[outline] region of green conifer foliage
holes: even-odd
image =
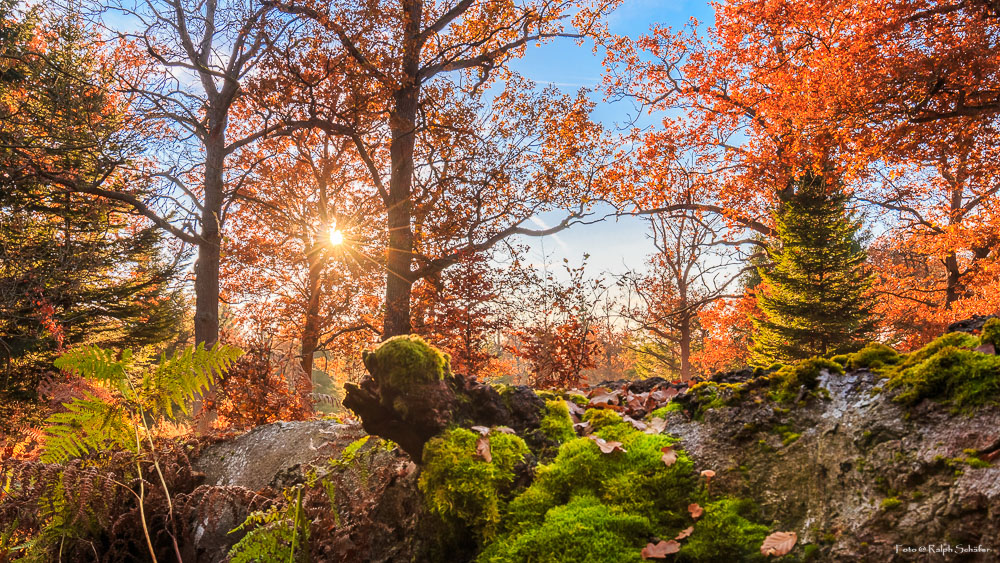
[[[859,241],[860,223],[847,210],[848,197],[837,185],[831,185],[820,175],[807,173],[795,181],[783,195],[776,214],[776,239],[768,249],[771,264],[759,269],[761,282],[757,300],[763,316],[754,320],[755,330],[753,348],[755,364],[765,366],[777,361],[785,362],[852,350],[873,331],[871,289],[872,275],[866,264],[867,255]]]
[[[137,195],[147,188],[119,170],[137,148],[128,141],[130,135],[101,62],[93,56],[93,38],[72,14],[58,15],[0,0],[0,107],[3,114],[0,123],[0,393],[32,396],[39,380],[60,351],[83,344],[111,347],[140,347],[173,338],[183,321],[183,296],[174,285],[180,273],[179,262],[166,259],[160,232],[134,215],[128,206],[71,193],[63,183],[69,181],[105,187],[128,184]]]

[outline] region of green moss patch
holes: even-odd
[[[486,540],[494,535],[507,499],[513,494],[516,466],[524,461],[529,449],[522,438],[515,435],[492,431],[488,436],[491,460],[487,461],[476,448],[481,435],[463,428],[453,428],[428,441],[423,452],[423,468],[418,485],[425,498],[430,511],[455,528],[466,527],[476,531]]]
[[[986,344],[992,344],[1000,352],[1000,319],[996,318],[988,320],[984,325],[980,337],[981,343]]]
[[[820,357],[815,357],[782,368],[770,376],[774,399],[779,402],[788,402],[794,400],[803,386],[810,391],[817,389],[820,373],[824,369],[831,373],[843,374],[844,370],[841,365],[831,360]]]
[[[891,374],[885,388],[899,390],[893,400],[908,405],[913,405],[926,398],[942,400],[956,411],[970,412],[981,406],[1000,404],[1000,356],[985,354],[953,345],[938,345],[942,337],[909,357]],[[946,339],[968,345],[967,335]],[[914,358],[923,358],[919,362]]]
[[[573,423],[566,403],[561,399],[552,399],[546,401],[546,413],[541,421],[540,430],[549,439],[559,443],[563,443],[572,439],[576,438],[576,433],[573,427]]]
[[[659,418],[666,419],[671,412],[683,412],[683,407],[680,403],[671,401],[666,405],[655,410],[646,417],[651,420],[655,418]]]
[[[851,370],[866,368],[877,370],[884,368],[882,367],[898,364],[902,359],[895,349],[880,343],[870,343],[858,352],[844,356],[847,360],[840,364]],[[837,361],[837,356],[832,360]]]
[[[416,335],[402,335],[388,339],[372,352],[366,352],[363,356],[364,363],[379,385],[401,390],[405,390],[414,384],[436,382],[452,377],[449,356],[441,352]]]
[[[757,508],[753,502],[748,500],[723,499],[704,505],[704,516],[694,525],[695,530],[677,555],[676,561],[693,562],[738,561],[746,562],[766,560],[760,553],[760,547],[768,533],[768,527],[754,522],[756,516]]]
[[[480,553],[479,562],[574,561],[601,563],[642,561],[640,550],[654,538],[671,538],[690,525],[695,532],[683,542],[676,561],[756,560],[760,558],[759,549],[768,527],[753,522],[755,511],[752,503],[722,498],[709,503],[695,475],[692,460],[682,451],[676,451],[677,459],[669,466],[663,462],[663,447],[673,447],[676,441],[669,436],[645,434],[636,430],[611,411],[592,409],[585,416],[600,429],[595,433],[604,440],[620,442],[624,450],[604,454],[590,438],[578,438],[565,443],[552,463],[540,467],[531,486],[509,503],[497,537]],[[687,507],[696,502],[703,504],[704,515],[695,522]]]
[[[543,521],[536,526],[528,528],[521,533],[491,544],[476,558],[479,562],[502,563],[521,563],[527,561],[539,563],[560,563],[565,561],[622,563],[643,562],[640,552],[645,543],[643,539],[651,534],[654,528],[651,522],[644,516],[613,511],[592,495],[583,494],[572,499],[564,505],[554,507],[547,512]]]

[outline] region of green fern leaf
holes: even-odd
[[[127,376],[127,371],[132,362],[132,351],[128,349],[123,349],[120,359],[116,359],[111,350],[105,350],[95,346],[89,346],[76,349],[66,353],[55,360],[54,364],[56,368],[85,378],[94,380],[117,387],[121,387]]]
[[[142,383],[142,394],[147,408],[157,416],[173,416],[174,410],[179,409],[187,415],[188,403],[204,392],[220,378],[243,353],[241,349],[216,343],[211,349],[205,349],[203,344],[177,352],[171,359],[164,355],[156,369],[144,377]]]
[[[66,404],[67,412],[52,414],[47,421],[45,450],[41,458],[45,463],[63,463],[72,458],[83,456],[90,452],[114,446],[136,451],[137,447],[135,436],[124,409],[119,405],[107,403],[89,394],[83,399],[76,399]]]

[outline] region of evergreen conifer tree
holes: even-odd
[[[61,349],[84,343],[108,347],[143,346],[175,336],[183,316],[180,292],[171,284],[179,273],[176,263],[168,263],[161,254],[161,235],[124,204],[92,200],[61,188],[59,177],[74,177],[106,185],[130,181],[115,171],[133,148],[118,142],[121,121],[99,63],[90,53],[92,39],[71,15],[46,17],[35,7],[26,7],[9,0],[0,0],[0,199],[0,393],[33,395],[38,381]],[[44,56],[34,50],[45,49]]]
[[[782,195],[776,214],[776,239],[768,248],[771,265],[759,268],[761,283],[757,293],[762,317],[754,319],[753,360],[757,365],[768,365],[775,361],[788,361],[851,350],[873,331],[871,286],[872,274],[866,265],[866,253],[859,241],[860,222],[850,215],[846,206],[848,197],[839,186],[830,185],[821,174],[807,173],[794,181]]]

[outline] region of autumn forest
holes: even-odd
[[[0,561],[590,561],[993,561],[1000,549],[1000,467],[1000,319],[1000,5],[990,0],[724,0],[710,3],[627,0],[0,0]]]

